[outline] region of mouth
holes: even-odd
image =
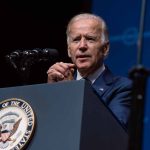
[[[85,55],[77,55],[76,58],[79,59],[86,59],[90,57],[90,55],[89,55],[83,54]]]
[[[88,55],[77,55],[76,59],[81,63],[82,61],[82,63],[88,61],[88,59],[91,57]]]

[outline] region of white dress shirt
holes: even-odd
[[[93,84],[95,81],[102,73],[105,69],[105,65],[103,64],[102,66],[98,68],[95,72],[87,77],[91,82]],[[81,80],[83,78],[78,71],[77,69],[77,75],[76,80]]]

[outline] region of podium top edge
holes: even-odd
[[[0,88],[0,90],[4,89],[13,88],[17,88],[28,87],[43,86],[53,86],[54,84],[54,86],[58,85],[67,84],[85,84],[86,80],[70,80],[68,81],[62,81],[51,83],[47,83],[33,84],[22,85],[16,86],[12,86],[4,87]]]

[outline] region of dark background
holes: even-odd
[[[0,64],[1,71],[0,76],[0,87],[17,86],[17,85],[28,84],[41,83],[46,82],[47,78],[46,72],[52,62],[45,62],[35,63],[31,68],[29,74],[28,72],[28,77],[20,75],[10,64],[6,59],[5,56],[16,50],[30,50],[36,48],[53,48],[58,50],[60,55],[60,61],[70,61],[67,56],[66,37],[66,27],[69,20],[72,16],[78,13],[83,12],[90,12],[91,8],[91,1],[89,0],[84,1],[84,0],[59,1],[37,0],[39,1],[31,0],[15,0],[11,1],[1,1],[0,4]]]

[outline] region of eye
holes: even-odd
[[[96,40],[92,37],[91,37],[86,38],[90,41],[94,41]]]
[[[96,42],[97,38],[98,37],[92,36],[87,36],[86,39],[87,41],[92,42]]]
[[[76,43],[80,41],[82,39],[79,37],[75,37],[77,38],[73,38],[72,41]]]
[[[87,37],[86,40],[92,43],[95,42],[96,42],[96,38],[94,37]]]

